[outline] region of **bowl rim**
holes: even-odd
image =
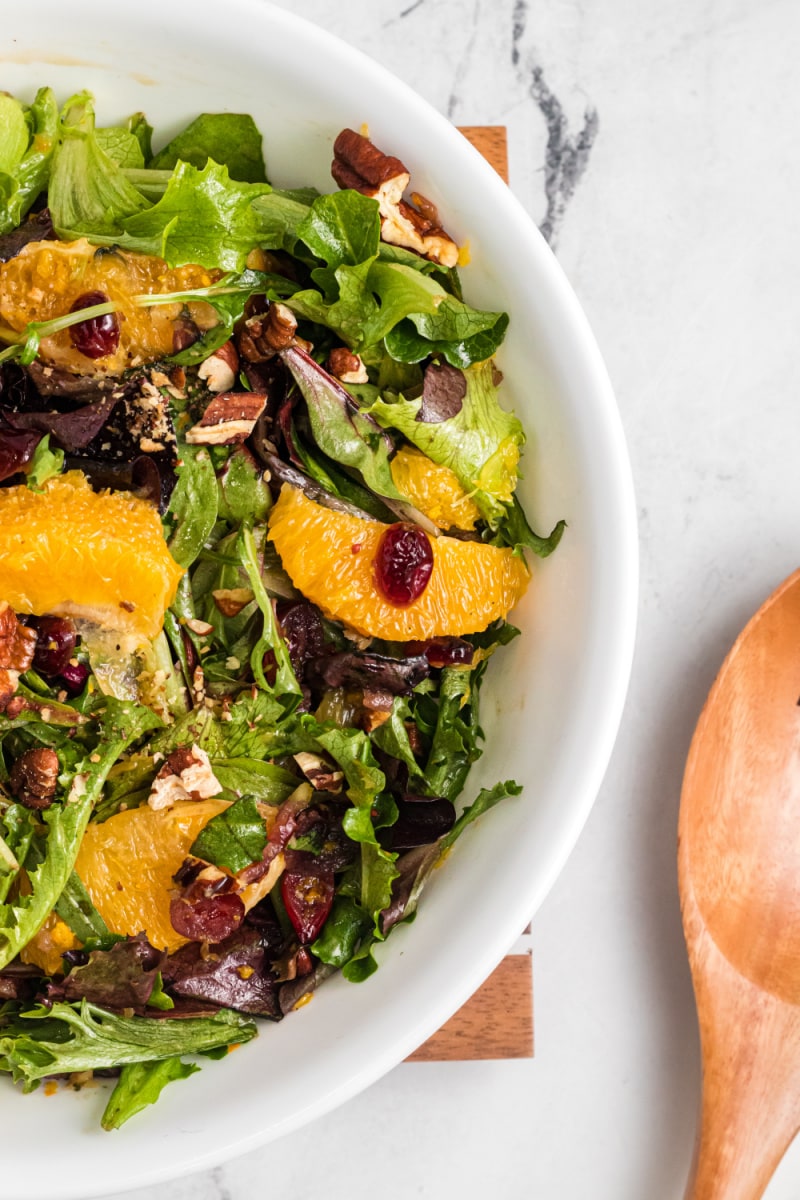
[[[509,950],[556,881],[574,847],[598,795],[618,733],[633,663],[638,601],[638,536],[633,478],[621,420],[611,382],[589,322],[559,263],[519,200],[486,161],[449,120],[399,78],[358,49],[308,19],[263,0],[228,0],[229,7],[285,37],[301,37],[312,52],[335,52],[338,60],[353,69],[425,123],[482,177],[482,184],[500,209],[525,232],[526,247],[534,257],[558,316],[572,331],[571,349],[592,381],[592,401],[605,435],[604,451],[611,465],[608,476],[616,522],[615,543],[618,571],[616,624],[608,632],[608,676],[594,737],[581,765],[579,796],[549,849],[547,868],[509,905],[492,944],[476,954],[444,998],[430,1004],[421,1015],[402,1027],[363,1065],[308,1105],[265,1129],[252,1129],[206,1150],[153,1166],[139,1163],[135,1177],[124,1182],[123,1191],[164,1182],[182,1172],[208,1169],[302,1127],[351,1098],[385,1074],[432,1034],[476,989]],[[72,1192],[69,1178],[59,1184],[65,1199],[82,1200],[108,1192],[107,1178],[76,1181]],[[189,0],[173,0],[172,10],[196,11],[200,7]],[[25,1191],[26,1200],[51,1194],[43,1183],[41,1192]]]

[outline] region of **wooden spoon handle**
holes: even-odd
[[[714,944],[690,898],[685,903],[684,916],[698,1008],[703,1062],[703,1091],[701,1117],[694,1160],[685,1200],[759,1200],[800,1124],[800,1009],[753,985],[735,970]]]

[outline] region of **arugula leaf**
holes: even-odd
[[[61,473],[64,463],[64,452],[61,448],[50,449],[50,434],[45,434],[38,444],[26,469],[26,483],[29,489],[36,492],[41,492],[44,484],[47,480]]]
[[[187,163],[179,162],[168,182],[163,196],[151,207],[145,205],[138,191],[125,179],[126,187],[131,188],[140,200],[138,211],[121,222],[121,228],[110,239],[98,225],[82,230],[92,241],[118,245],[122,248],[162,257],[171,268],[193,262],[209,268],[242,271],[248,254],[259,242],[259,222],[252,209],[252,200],[270,191],[268,184],[240,182],[230,179],[227,167],[211,161],[201,170]]]
[[[460,668],[444,668],[441,677],[438,717],[425,770],[429,794],[454,801],[462,791],[471,765],[482,754],[477,744],[479,733],[477,722],[478,702],[476,672]]]
[[[5,146],[0,174],[0,234],[8,233],[17,227],[47,183],[58,132],[58,109],[52,88],[41,88],[37,93],[32,105],[23,113],[28,135],[22,155],[14,161],[20,145],[18,123],[13,112],[10,119],[17,125],[17,129]],[[18,103],[8,96],[8,101]]]
[[[95,943],[102,948],[106,948],[119,938],[108,929],[101,915],[96,908],[80,878],[73,869],[54,907],[57,914],[65,922],[81,943]]]
[[[180,446],[181,461],[176,472],[178,481],[171,495],[167,516],[170,523],[174,527],[168,543],[173,558],[181,567],[189,567],[197,557],[213,529],[217,516],[218,492],[216,476],[208,450],[203,447],[193,447],[185,444]]]
[[[271,600],[265,589],[259,568],[253,531],[244,524],[240,530],[236,543],[238,557],[247,574],[254,597],[261,611],[263,619],[263,631],[250,654],[250,665],[257,682],[262,689],[277,696],[300,698],[303,692],[295,675],[286,645],[278,627]],[[274,654],[277,670],[274,686],[268,683],[264,674],[263,659],[268,650]]]
[[[167,1059],[177,1055],[198,1053],[251,1040],[257,1032],[253,1022],[229,1010],[223,1009],[212,1017],[178,1019],[170,1018],[125,1017],[112,1014],[86,1001],[77,1005],[55,1002],[51,1008],[39,1007],[21,1012],[0,1029],[0,1071],[10,1072],[14,1082],[22,1082],[26,1091],[31,1091],[41,1079],[49,1075],[114,1068],[130,1063]]]
[[[448,466],[455,474],[492,528],[497,528],[511,503],[516,482],[519,451],[525,440],[523,428],[517,417],[501,408],[498,399],[494,364],[489,360],[464,371],[466,391],[459,411],[452,417],[439,421],[424,421],[421,417],[422,397],[410,400],[400,399],[392,403],[380,398],[367,410],[382,426],[396,428],[433,461]]]
[[[389,463],[390,445],[376,421],[360,411],[349,393],[303,350],[296,346],[281,352],[281,356],[296,382],[306,401],[314,439],[321,450],[336,462],[358,470],[368,487],[380,496],[402,500],[402,496],[395,486]]]
[[[522,786],[511,780],[498,783],[490,788],[485,788],[481,790],[473,803],[467,807],[457,819],[452,829],[440,840],[439,845],[443,853],[450,848],[466,827],[492,808],[503,799],[521,794]]]
[[[0,833],[5,849],[0,866],[0,905],[5,900],[12,884],[18,876],[19,870],[23,865],[36,828],[36,823],[33,812],[20,804],[14,803],[5,808],[0,815]]]
[[[85,829],[108,772],[128,745],[161,723],[152,711],[141,706],[105,697],[100,724],[100,738],[96,753],[78,762],[73,773],[68,798],[62,803],[55,803],[41,815],[47,830],[44,861],[29,874],[30,892],[11,903],[0,905],[0,969],[6,965],[37,932],[58,900],[70,877]]]
[[[451,366],[465,368],[493,357],[503,340],[509,323],[508,314],[476,310],[448,294],[433,313],[413,314],[386,334],[386,348],[393,357],[408,363],[418,362],[432,354],[441,354]]]
[[[218,477],[218,516],[239,526],[245,521],[258,523],[265,521],[272,504],[269,488],[264,478],[263,470],[245,447],[239,446],[233,450]]]
[[[518,498],[514,496],[511,504],[498,527],[498,542],[519,549],[527,548],[541,558],[548,556],[557,548],[567,524],[563,519],[558,521],[547,537],[536,534],[529,524],[523,508]]]
[[[228,867],[234,874],[260,859],[267,841],[267,833],[264,818],[259,812],[255,796],[242,796],[227,809],[210,820],[200,832],[190,849],[192,855],[220,867]]]
[[[179,161],[188,163],[202,170],[210,160],[227,168],[232,180],[254,183],[267,183],[261,134],[252,117],[244,114],[226,113],[204,113],[195,118],[183,131],[175,136],[147,165],[154,169],[173,169]]]
[[[48,201],[54,226],[59,237],[66,242],[85,236],[103,236],[112,240],[122,233],[124,219],[148,207],[148,203],[125,177],[120,167],[102,148],[96,136],[92,97],[87,91],[71,97],[63,108],[59,125],[60,139],[54,155],[48,191]]]
[[[108,1131],[119,1128],[128,1120],[156,1101],[167,1084],[173,1081],[185,1079],[201,1069],[195,1064],[185,1063],[177,1056],[158,1061],[131,1063],[124,1066],[101,1119],[102,1128]]]

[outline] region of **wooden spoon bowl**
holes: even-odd
[[[758,1200],[800,1125],[800,570],[773,593],[740,634],[713,685],[694,734],[684,776],[679,823],[678,869],[683,922],[697,1005],[703,1061],[703,1101],[695,1156],[686,1200]]]

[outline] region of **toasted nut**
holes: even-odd
[[[185,621],[186,627],[199,636],[206,636],[213,632],[213,625],[207,622],[194,618],[190,618]]]
[[[360,384],[368,382],[368,374],[360,356],[343,347],[331,350],[326,366],[329,373],[344,383]]]
[[[339,134],[334,144],[334,158],[331,169],[334,180],[343,188],[352,188],[377,200],[381,219],[381,237],[385,242],[407,248],[447,267],[456,266],[459,255],[458,245],[438,224],[438,214],[434,205],[418,193],[412,193],[413,204],[401,199],[410,179],[408,169],[397,158],[384,154],[366,138],[352,130],[346,129]]]
[[[237,330],[237,342],[240,353],[245,360],[252,363],[264,362],[274,357],[278,351],[287,347],[295,341],[297,321],[289,306],[276,302],[271,302],[266,311],[254,314]]]
[[[7,601],[0,601],[0,668],[21,672],[28,670],[32,663],[37,641],[37,635],[35,630],[21,624]]]
[[[248,588],[233,588],[231,589],[217,589],[212,592],[212,597],[217,608],[222,615],[229,618],[237,616],[254,598],[252,590]]]
[[[199,423],[186,432],[186,441],[191,444],[221,445],[241,443],[251,434],[259,417],[264,410],[267,398],[266,394],[250,392],[217,394],[207,407]]]
[[[170,808],[179,800],[200,800],[218,795],[223,788],[215,776],[207,753],[195,744],[190,747],[180,747],[169,755],[155,778],[147,804],[154,810]]]
[[[5,712],[8,716],[8,707],[12,700],[17,690],[20,672],[4,668],[0,668],[0,712]]]
[[[306,778],[317,791],[325,791],[338,794],[342,791],[344,775],[342,771],[336,769],[321,756],[308,752],[299,752],[293,756],[295,761]]]
[[[239,355],[233,343],[229,340],[201,363],[198,369],[198,377],[206,381],[207,388],[213,393],[228,392],[233,388],[239,363]]]
[[[48,808],[51,804],[56,790],[59,767],[59,761],[57,753],[49,747],[38,747],[27,750],[14,762],[9,775],[9,785],[12,792],[25,807],[37,810]]]

